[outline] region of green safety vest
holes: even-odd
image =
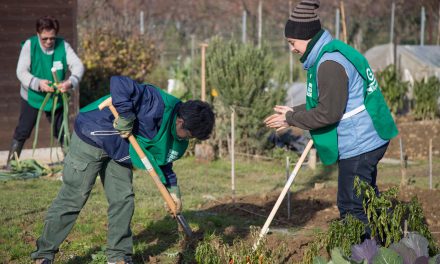
[[[372,120],[375,129],[380,137],[385,140],[390,140],[398,134],[398,130],[376,80],[372,71],[365,57],[352,47],[338,40],[333,40],[322,48],[313,66],[308,70],[307,77],[306,111],[316,107],[319,101],[318,92],[318,88],[316,82],[317,65],[324,53],[329,52],[339,52],[348,60],[352,63],[364,81],[364,105]],[[338,159],[338,150],[337,123],[329,126],[309,131],[313,140],[319,156],[322,162],[327,165],[335,163]]]
[[[165,185],[166,181],[165,177],[159,166],[163,166],[180,158],[184,155],[189,143],[189,141],[185,139],[179,139],[176,133],[176,122],[177,114],[172,112],[177,104],[181,101],[173,96],[150,84],[158,90],[164,102],[165,107],[161,125],[159,131],[153,139],[149,139],[138,135],[134,135],[139,144],[158,175]],[[146,169],[141,160],[130,143],[129,150],[130,157],[134,167],[140,169]],[[80,112],[86,112],[96,110],[99,104],[109,97],[111,95],[107,95],[81,109]]]
[[[56,72],[57,77],[60,82],[64,80],[67,69],[66,54],[64,40],[58,37],[56,38],[54,46],[54,52],[50,55],[44,53],[41,49],[39,42],[39,37],[36,35],[30,38],[31,46],[31,65],[30,70],[31,74],[40,79],[45,79],[54,83],[55,81],[53,78],[51,70],[53,67],[58,70]],[[34,108],[39,109],[47,93],[36,91],[32,89],[28,89],[28,104]],[[54,97],[62,95],[58,94],[53,94],[43,109],[45,111],[51,111]],[[62,106],[62,101],[59,97],[56,107],[57,109]]]

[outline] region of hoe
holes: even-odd
[[[270,225],[285,196],[290,188],[301,166],[305,159],[313,144],[313,140],[309,140],[309,141],[304,150],[294,169],[284,187],[279,197],[263,227],[260,232],[259,236],[257,240],[253,246],[253,249],[256,250],[257,249],[261,239],[266,235],[269,229],[269,225]]]
[[[177,212],[175,203],[165,186],[161,182],[157,173],[139,145],[136,139],[133,135],[130,135],[128,139],[131,144],[140,158],[143,164],[152,178],[160,192],[163,198],[172,212],[174,217],[175,217],[185,233],[188,237],[192,237],[192,231],[182,214],[178,213]],[[116,110],[116,109],[112,104],[111,97],[102,102],[99,106],[100,111],[106,107],[110,107],[109,108],[113,115],[114,115],[116,119],[119,115]]]

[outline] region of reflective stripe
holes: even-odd
[[[127,156],[122,158],[118,160],[115,160],[119,162],[120,162],[130,159],[130,156]]]
[[[141,159],[141,160],[147,171],[150,171],[154,169],[152,165],[148,159],[149,158],[145,157]]]
[[[366,109],[364,104],[344,114],[342,118],[340,119],[342,120],[346,119],[355,115],[365,110]]]
[[[119,132],[115,130],[111,130],[113,131],[94,131],[90,132],[90,135],[95,136],[111,136],[119,134]]]

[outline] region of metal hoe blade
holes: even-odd
[[[185,233],[188,237],[192,237],[193,233],[192,234],[192,230],[186,221],[183,215],[177,213],[176,218],[178,222],[181,226],[183,229]]]

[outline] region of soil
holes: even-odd
[[[331,221],[337,219],[339,215],[336,205],[336,187],[325,187],[321,187],[292,194],[291,201],[291,215],[290,219],[287,218],[286,205],[282,204],[270,226],[270,231],[267,237],[267,247],[273,249],[279,248],[281,243],[285,243],[287,247],[289,258],[285,263],[299,263],[303,257],[304,252],[315,237],[314,231],[327,229]],[[246,219],[253,218],[258,218],[262,216],[268,216],[278,198],[279,192],[274,192],[266,195],[242,197],[235,201],[235,206],[229,198],[222,201],[213,201],[205,205],[203,209],[207,211],[225,213]],[[412,188],[400,190],[399,200],[406,201],[410,201],[413,196],[417,196],[424,209],[427,224],[438,244],[440,241],[440,202],[440,191]],[[231,226],[223,230],[224,236],[238,236],[243,237],[243,231],[237,227]],[[251,244],[253,239],[249,234],[246,238]],[[384,191],[388,186],[378,186]],[[285,236],[276,235],[277,233],[285,234]]]
[[[440,158],[440,120],[432,120],[416,121],[410,115],[403,117],[398,117],[396,121],[399,131],[399,136],[392,140],[391,141],[385,157],[391,158],[400,159],[400,139],[401,137],[403,151],[409,160],[428,160],[430,139],[432,142],[432,153],[435,158]]]
[[[282,204],[271,224],[266,245],[273,249],[279,248],[281,243],[285,243],[290,257],[285,263],[300,263],[304,252],[315,237],[315,231],[327,229],[331,221],[340,217],[336,204],[336,187],[315,186],[315,189],[311,189],[292,194],[291,201],[291,216],[288,220],[286,206]],[[416,121],[411,116],[397,117],[396,121],[399,131],[399,136],[392,140],[388,148],[385,158],[400,159],[400,139],[402,140],[403,154],[409,160],[428,160],[430,139],[432,140],[432,153],[434,158],[440,158],[440,120]],[[234,205],[229,197],[219,201],[213,201],[206,204],[201,208],[209,212],[227,213],[245,219],[254,219],[262,218],[263,224],[271,211],[279,195],[279,192],[237,198]],[[440,245],[440,195],[438,190],[421,189],[414,187],[400,190],[398,199],[402,201],[410,201],[415,195],[423,206],[426,222],[436,241]],[[250,237],[249,232],[234,226],[229,226],[222,231],[225,236],[238,236],[243,237],[253,244],[254,238]],[[390,186],[378,186],[383,191]],[[280,236],[276,234],[285,234]]]

